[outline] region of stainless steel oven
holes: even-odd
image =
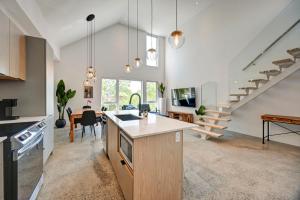
[[[31,197],[42,176],[43,172],[43,135],[42,133],[37,137],[29,144],[13,153],[15,154],[14,158],[14,162],[17,162],[18,169],[17,170],[18,183],[17,189],[18,187],[18,200],[26,200],[31,199]]]
[[[0,125],[0,133],[8,137],[4,142],[3,154],[4,166],[4,200],[35,200],[43,181],[43,137],[46,126],[46,124],[43,120],[39,122],[28,122],[4,124]]]
[[[120,130],[119,133],[119,149],[121,154],[124,158],[128,165],[133,169],[133,144],[132,140],[128,137],[124,131]]]

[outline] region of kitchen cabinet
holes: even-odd
[[[133,175],[129,166],[122,164],[121,160],[122,161],[124,160],[121,156],[119,152],[118,143],[119,145],[119,130],[118,126],[114,124],[111,120],[108,120],[108,155],[112,164],[115,173],[126,200],[130,200],[133,199]]]
[[[52,153],[54,148],[54,117],[53,115],[49,115],[46,119],[47,128],[46,129],[44,133],[43,145],[44,149],[43,154],[43,163],[45,164],[47,161],[49,157]]]
[[[9,19],[0,9],[0,22],[1,26],[0,37],[0,76],[6,75],[9,74]]]
[[[1,26],[0,41],[0,79],[17,80],[25,80],[26,74],[26,68],[25,41],[25,37],[21,30],[2,12],[0,10],[0,22]]]

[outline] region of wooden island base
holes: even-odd
[[[128,164],[124,164],[124,159],[120,153],[119,146],[119,128],[112,120],[108,120],[108,154],[115,173],[126,200],[178,200],[182,199],[183,166],[183,132],[181,131],[172,132],[149,136],[133,139],[133,170]]]

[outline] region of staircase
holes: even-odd
[[[205,111],[205,115],[201,116],[198,116],[198,120],[194,122],[196,124],[200,126],[192,129],[197,132],[201,135],[202,140],[203,139],[208,139],[212,137],[214,138],[218,138],[224,135],[222,130],[227,128],[227,126],[223,125],[225,123],[229,121],[230,121],[230,113],[228,112],[223,111],[223,109],[227,109],[225,105],[224,107],[220,105],[217,110],[212,109],[206,110]]]
[[[230,94],[230,101],[229,99],[231,109],[229,110],[232,112],[237,109],[251,100],[255,98],[274,85],[280,81],[284,79],[296,71],[300,69],[300,62],[297,61],[300,57],[300,48],[288,49],[287,52],[291,57],[285,59],[273,61],[272,64],[276,66],[279,69],[272,69],[258,72],[266,77],[264,78],[252,79],[248,81],[250,84],[245,86],[238,89],[242,92],[241,93],[235,94]]]

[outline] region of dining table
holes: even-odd
[[[75,122],[74,124],[75,119],[79,119],[82,118],[82,115],[84,111],[89,110],[94,110],[92,109],[79,109],[71,113],[70,118],[70,131],[69,136],[71,144],[73,141],[74,143],[74,136]],[[103,111],[95,110],[96,116],[97,117],[98,117],[102,116],[104,112]]]

